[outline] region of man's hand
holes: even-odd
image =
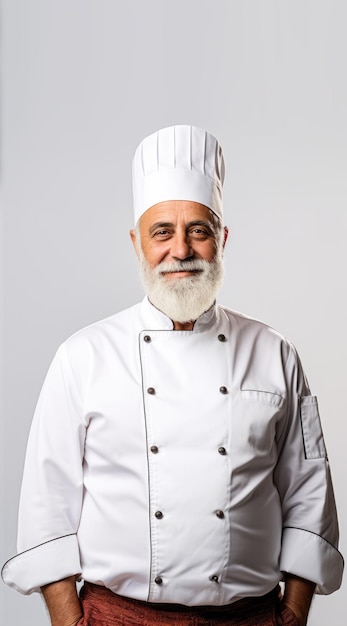
[[[300,626],[306,626],[309,611],[315,587],[315,583],[290,574],[287,574],[286,578],[284,596],[282,602],[291,609],[295,615]]]
[[[76,580],[75,575],[71,577],[46,585],[41,588],[50,616],[52,626],[76,626],[82,617],[83,613],[80,601],[78,597],[76,586]]]

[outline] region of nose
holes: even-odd
[[[171,255],[174,259],[179,260],[185,260],[194,257],[194,252],[191,245],[188,235],[185,233],[181,233],[177,232],[173,238],[171,242]]]

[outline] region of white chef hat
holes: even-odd
[[[225,170],[222,149],[215,137],[201,128],[188,125],[177,125],[162,129],[147,137],[139,144],[134,156],[132,169],[135,224],[147,209],[160,202],[170,200],[185,200],[198,202],[210,208],[218,217],[222,219],[222,188]]]

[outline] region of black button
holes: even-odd
[[[218,336],[218,340],[221,342],[225,342],[226,340],[226,338],[224,334],[219,334]]]
[[[147,393],[151,395],[154,395],[155,393],[155,389],[153,387],[149,387],[147,390]]]
[[[163,517],[163,513],[160,511],[156,511],[155,513],[155,517],[158,519],[162,519]]]
[[[159,448],[155,445],[154,445],[150,447],[150,449],[153,454],[157,454],[159,452]]]
[[[163,580],[161,576],[157,576],[155,579],[155,583],[159,585],[161,585],[163,582]]]
[[[228,391],[227,387],[223,386],[222,385],[219,389],[220,393],[225,394],[229,393],[228,392]]]
[[[209,581],[210,580],[217,583],[219,582],[218,576],[217,575],[213,575],[209,577]]]
[[[223,519],[224,517],[224,512],[222,510],[218,510],[216,511],[216,515],[219,519]]]
[[[226,455],[227,454],[226,449],[222,446],[218,448],[218,452],[222,455]]]
[[[151,337],[149,335],[145,335],[144,337],[144,341],[148,343],[151,342]]]

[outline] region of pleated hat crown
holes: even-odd
[[[184,200],[198,202],[210,208],[218,217],[222,219],[222,189],[225,171],[224,159],[221,146],[213,135],[198,127],[187,125],[176,125],[159,130],[147,137],[139,144],[134,156],[132,169],[135,224],[145,211],[157,203],[169,200]]]

